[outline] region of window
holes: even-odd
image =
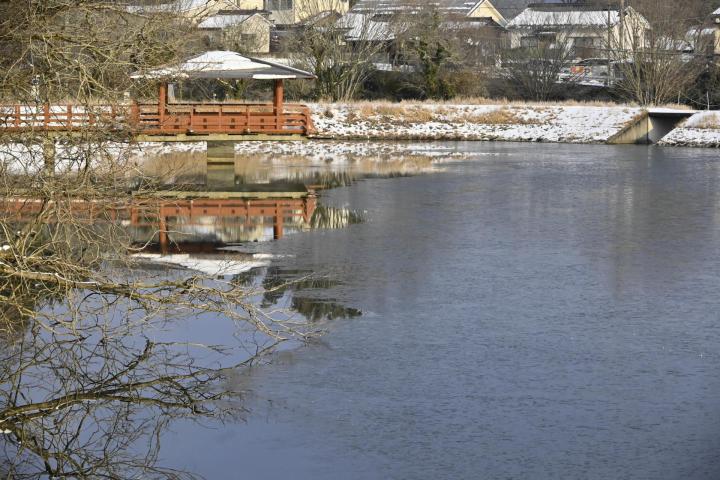
[[[522,37],[521,40],[521,47],[526,48],[534,48],[538,46],[539,42],[538,38],[536,37]]]
[[[282,10],[293,10],[293,0],[265,0],[265,10],[273,11]]]
[[[596,50],[596,42],[594,37],[572,37],[572,44],[574,49],[574,53],[575,57],[580,58],[588,58],[598,56]]]

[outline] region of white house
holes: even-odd
[[[553,48],[571,48],[575,58],[606,57],[609,48],[617,52],[627,49],[640,48],[645,45],[647,32],[650,28],[649,22],[640,14],[631,7],[627,7],[621,12],[618,7],[604,8],[566,4],[535,4],[525,9],[507,24],[511,48],[531,48],[543,44]]]

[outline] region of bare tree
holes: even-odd
[[[572,39],[577,36],[571,13],[566,11],[546,11],[527,12],[510,24],[510,41],[501,55],[501,74],[515,95],[525,99],[546,100],[556,97],[565,87],[559,83],[560,73],[569,66],[576,57]]]
[[[395,21],[390,17],[377,18],[372,10],[356,12],[352,11],[339,19],[333,10],[326,10],[326,1],[317,0],[304,3],[306,21],[294,34],[287,47],[289,57],[301,68],[314,72],[317,77],[315,84],[315,96],[319,98],[328,98],[334,101],[348,100],[354,97],[363,83],[375,68],[374,63],[383,63],[389,43],[394,37]]]
[[[709,37],[702,35],[702,28],[690,28],[699,22],[691,12],[699,10],[693,8],[693,2],[678,4],[677,2],[663,1],[644,2],[639,0],[633,3],[648,17],[640,17],[633,8],[623,11],[623,34],[608,37],[608,47],[620,78],[615,86],[621,97],[645,105],[655,105],[678,101],[686,92],[707,67],[709,60],[705,51],[710,42]]]
[[[129,73],[169,62],[185,52],[187,23],[180,17],[130,13],[119,3],[94,0],[36,0],[32,2],[0,2],[0,70],[3,99],[10,105],[0,107],[0,389],[0,471],[9,478],[180,478],[185,474],[156,466],[162,428],[175,418],[223,418],[243,412],[240,396],[227,381],[228,373],[259,361],[280,342],[311,337],[316,327],[281,313],[270,315],[255,307],[253,290],[226,276],[221,278],[195,273],[142,270],[136,247],[122,225],[137,207],[142,215],[151,215],[155,207],[153,182],[146,179],[131,193],[130,176],[137,176],[131,161],[133,121],[124,92],[140,91],[153,85],[131,84]],[[183,319],[227,324],[230,341],[222,346],[169,334],[171,324]],[[58,130],[58,102],[73,101],[72,110],[63,109],[64,128]]]

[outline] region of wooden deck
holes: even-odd
[[[116,106],[99,105],[90,107],[73,105],[43,105],[39,106],[17,105],[0,105],[0,131],[19,132],[62,132],[83,131],[89,129],[128,131],[137,136],[211,135],[215,134],[236,135],[308,135],[314,131],[310,110],[307,106],[296,104],[284,104],[278,108],[271,103],[218,103],[212,104],[190,103],[170,103],[161,108],[157,102]]]

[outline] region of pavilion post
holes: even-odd
[[[282,130],[284,125],[283,113],[284,107],[284,81],[281,79],[276,79],[274,85],[274,111],[276,123],[276,130]]]
[[[167,82],[162,82],[159,87],[158,104],[158,116],[161,129],[164,123],[165,117],[166,108],[167,100]]]

